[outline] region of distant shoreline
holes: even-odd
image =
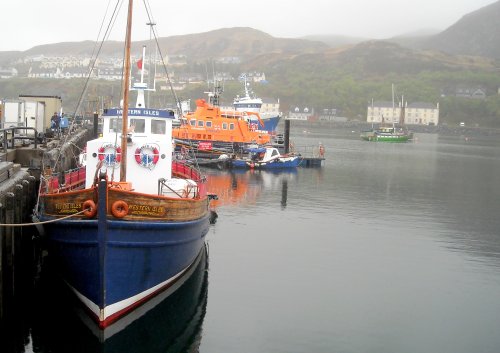
[[[498,128],[458,126],[439,125],[435,126],[419,125],[407,125],[409,130],[415,133],[435,133],[443,135],[458,136],[464,135],[467,136],[493,136],[500,135],[500,129]],[[355,121],[347,122],[307,121],[291,120],[291,126],[312,127],[318,127],[325,126],[335,128],[355,128],[361,131],[369,130],[372,128],[372,124],[364,122]],[[283,129],[283,118],[278,128],[279,130]]]

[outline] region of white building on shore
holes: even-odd
[[[428,103],[419,102],[409,104],[405,101],[405,106],[403,110],[401,104],[393,104],[392,102],[384,101],[377,101],[368,106],[367,113],[367,123],[403,123],[409,125],[438,125],[439,121],[439,102],[435,105]]]

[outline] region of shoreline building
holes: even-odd
[[[403,109],[401,104],[393,104],[393,102],[385,101],[377,101],[368,106],[367,113],[367,123],[388,123],[414,125],[438,125],[439,121],[439,102],[435,105],[423,102],[418,102],[409,104],[406,101]]]

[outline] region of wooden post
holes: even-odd
[[[94,113],[93,118],[93,136],[94,138],[98,138],[98,114],[96,113]]]
[[[5,227],[1,225],[0,230],[0,319],[3,319],[4,313],[4,304],[3,300],[4,296],[4,279],[3,281],[4,273],[3,265],[4,263],[4,249],[5,249],[4,245]],[[0,202],[0,223],[5,224],[5,211],[4,207]]]
[[[290,129],[290,120],[286,119],[285,122],[284,141],[285,147],[284,152],[285,154],[289,153],[290,148],[289,144],[290,140],[289,141]]]
[[[5,231],[4,236],[4,259],[3,263],[5,267],[3,271],[4,276],[3,277],[4,293],[8,291],[6,286],[9,286],[11,296],[14,292],[13,282],[13,258],[14,254],[12,253],[13,245],[14,231],[14,227],[10,227],[6,226],[8,227],[4,227]],[[15,223],[15,194],[11,192],[5,193],[5,223],[10,224]]]

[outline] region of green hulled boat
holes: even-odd
[[[369,131],[365,131],[361,133],[361,138],[366,141],[385,142],[395,142],[400,143],[409,141],[412,137],[412,133],[404,129],[393,127],[381,127]]]

